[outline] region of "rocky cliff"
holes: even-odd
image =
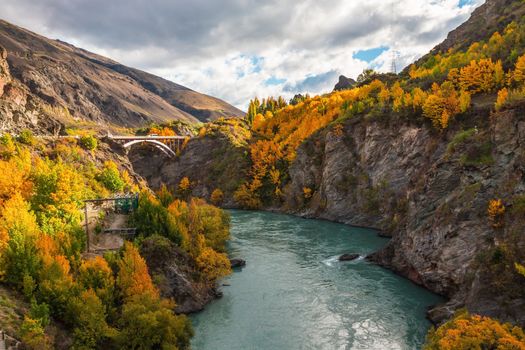
[[[393,238],[385,248],[368,258],[449,299],[448,303],[432,309],[428,314],[436,323],[448,318],[459,308],[466,307],[471,311],[525,325],[525,294],[525,280],[512,273],[513,262],[525,258],[525,239],[522,233],[525,213],[525,179],[525,103],[506,110],[495,114],[486,108],[478,108],[457,121],[456,125],[445,133],[437,131],[429,125],[389,116],[350,119],[345,122],[342,134],[329,127],[321,130],[301,145],[289,169],[289,181],[284,190],[282,205],[267,208],[306,217],[327,219],[354,225],[375,227]],[[218,187],[225,190],[225,206],[236,206],[231,194],[246,176],[250,165],[241,159],[249,152],[247,147],[233,147],[229,139],[214,134],[192,140],[177,160],[159,159],[151,168],[151,158],[136,156],[132,160],[136,170],[143,174],[155,188],[163,182],[175,187],[183,176],[191,177],[194,195],[208,198],[213,189]],[[503,228],[494,228],[488,219],[487,208],[489,200],[503,197],[508,208]],[[302,191],[306,187],[313,189],[313,196],[306,200]],[[144,171],[159,166],[161,171]]]

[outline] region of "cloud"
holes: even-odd
[[[249,99],[254,96],[283,95],[288,98],[299,92],[319,93],[331,91],[340,73],[355,78],[366,66],[388,71],[393,50],[400,53],[397,64],[400,68],[426,52],[443,39],[449,31],[464,21],[481,0],[370,0],[366,2],[350,0],[226,0],[216,1],[194,0],[38,0],[2,0],[2,14],[5,19],[47,36],[64,40],[81,47],[110,57],[125,64],[152,72],[199,91],[222,98],[241,108],[246,108]],[[358,53],[376,48],[390,48],[376,53],[377,57],[363,57]]]

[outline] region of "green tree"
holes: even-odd
[[[190,322],[185,315],[175,315],[172,310],[174,308],[174,304],[166,300],[161,300],[149,293],[136,295],[125,303],[122,309],[122,315],[119,321],[119,325],[121,330],[117,338],[117,344],[122,349],[146,350],[153,349],[159,349],[184,350],[190,348],[190,340],[193,335],[193,331]]]

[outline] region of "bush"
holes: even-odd
[[[21,131],[17,139],[19,142],[30,146],[35,144],[35,139],[33,134],[31,130],[26,129],[22,131]]]
[[[85,149],[91,151],[96,149],[98,145],[98,141],[94,136],[90,135],[85,135],[87,136],[82,136],[80,139],[80,145]]]
[[[97,176],[97,180],[101,182],[107,189],[113,192],[119,192],[123,190],[126,184],[122,178],[118,169],[115,163],[111,161],[105,162],[104,168]]]
[[[222,204],[224,197],[224,193],[218,188],[216,188],[212,193],[210,199],[211,203],[215,205],[219,205]]]
[[[173,217],[169,214],[168,209],[163,206],[160,202],[150,195],[146,193],[142,193],[139,197],[139,202],[138,207],[132,214],[130,221],[137,229],[138,233],[146,237],[157,234],[168,238],[177,245],[180,245],[182,241],[182,237],[180,232]]]
[[[459,350],[482,349],[521,349],[525,348],[525,335],[522,329],[518,327],[514,327],[508,323],[502,324],[495,320],[488,317],[484,317],[477,315],[471,315],[467,312],[463,311],[437,329],[431,329],[428,334],[424,350]]]
[[[14,155],[16,151],[16,147],[10,134],[5,134],[0,137],[0,156],[5,158],[9,158],[13,156]]]

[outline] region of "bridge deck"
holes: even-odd
[[[116,140],[183,140],[187,138],[184,136],[152,136],[148,135],[142,136],[115,136],[113,135],[108,137],[111,139]]]

